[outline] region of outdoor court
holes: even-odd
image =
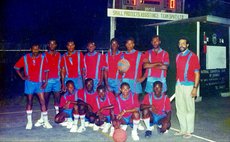
[[[193,137],[189,139],[185,139],[181,136],[176,136],[172,135],[179,129],[178,121],[176,117],[175,110],[175,104],[173,100],[172,105],[172,109],[173,113],[172,118],[172,126],[168,133],[161,135],[157,133],[156,129],[153,130],[153,136],[148,139],[144,137],[144,131],[139,131],[140,141],[142,142],[153,141],[158,142],[162,141],[167,142],[205,142],[209,141],[210,142],[214,141],[221,142],[230,142],[230,97],[225,98],[218,96],[211,96],[209,97],[203,97],[202,102],[196,103],[196,108],[195,131]],[[30,141],[78,141],[83,142],[87,141],[92,142],[98,141],[99,142],[108,141],[113,141],[109,134],[105,134],[100,131],[95,132],[90,128],[88,126],[86,131],[82,133],[70,133],[68,129],[57,124],[55,124],[53,120],[54,116],[54,110],[51,106],[52,100],[51,100],[49,112],[49,119],[52,125],[53,125],[53,129],[47,129],[40,127],[39,128],[33,127],[32,130],[25,130],[26,121],[25,106],[25,99],[18,104],[13,103],[10,105],[0,107],[0,141],[4,142],[9,141],[16,141],[14,142],[23,141],[23,142]],[[36,97],[35,100],[33,114],[33,124],[40,116],[39,105],[37,102]],[[128,137],[127,141],[132,142],[131,133],[131,128],[128,128]]]

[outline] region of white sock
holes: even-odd
[[[136,131],[136,133],[139,125],[140,120],[133,120],[133,131]]]
[[[70,118],[67,118],[67,122],[72,122],[72,117],[68,117]]]
[[[147,130],[150,130],[150,117],[148,118],[143,119],[144,122],[147,128]]]
[[[83,127],[85,127],[85,115],[80,115],[81,125]]]
[[[27,115],[27,119],[28,123],[32,123],[32,110],[28,110],[26,111]]]
[[[56,114],[60,113],[59,112],[59,106],[54,106]]]
[[[75,114],[73,115],[74,117],[74,125],[77,125],[78,124],[79,114]]]
[[[43,113],[41,112],[40,120],[44,121],[43,120]]]
[[[45,112],[41,112],[43,117],[43,121],[46,122],[48,122],[48,112],[46,110]]]

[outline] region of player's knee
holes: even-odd
[[[133,112],[133,119],[140,119],[140,114],[137,110],[136,112]]]
[[[146,109],[143,109],[142,112],[142,117],[144,118],[148,118],[150,115],[150,111],[147,107]]]

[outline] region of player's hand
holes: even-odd
[[[98,116],[100,116],[102,110],[100,109],[97,113]]]
[[[45,89],[47,85],[47,82],[43,82],[42,87],[41,85],[41,89]]]
[[[64,107],[66,110],[68,108],[70,103],[71,103],[71,101],[67,101]]]
[[[117,119],[120,120],[123,116],[125,113],[123,110],[122,112],[121,112],[117,115]]]
[[[21,79],[24,80],[28,80],[28,77],[26,76],[22,76]]]
[[[197,88],[193,88],[191,94],[191,95],[193,98],[197,96]]]
[[[152,112],[156,113],[156,109],[155,106],[152,105],[151,110],[152,108]]]

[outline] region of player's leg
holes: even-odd
[[[59,112],[60,96],[60,92],[58,91],[59,92],[54,92],[54,103],[55,113],[58,114]]]
[[[37,127],[39,127],[43,125],[44,123],[43,118],[43,114],[41,111],[41,114],[40,119],[38,119],[34,126]],[[45,104],[46,108],[48,108],[49,96],[50,98],[50,92],[44,92]]]
[[[74,105],[73,112],[73,117],[74,119],[73,124],[70,130],[70,132],[77,132],[78,128],[78,122],[80,115],[79,117],[78,105]]]
[[[134,141],[140,140],[139,139],[139,137],[137,131],[140,121],[140,114],[138,111],[133,113],[131,118],[130,121],[132,124],[133,122],[133,127],[132,134],[131,134]]]
[[[27,94],[29,95],[26,95],[27,104],[26,105],[27,121],[26,129],[29,129],[27,130],[32,129],[33,124],[32,123],[32,111],[33,99],[33,95],[31,94]]]
[[[63,110],[62,110],[57,114],[55,116],[55,120],[54,118],[55,123],[59,123],[57,124],[62,123],[66,120],[66,117],[67,119],[69,115]]]
[[[146,127],[147,127],[147,129],[145,133],[145,137],[150,137],[152,135],[152,131],[150,123],[151,117],[152,119],[151,115],[152,113],[149,108],[144,108],[146,109],[142,110],[142,117]]]
[[[42,111],[43,119],[44,123],[43,127],[48,129],[52,128],[52,127],[48,120],[48,114],[47,109],[45,104],[45,100],[44,93],[37,93],[39,99],[41,111]]]
[[[104,127],[103,127],[102,131],[103,133],[107,133],[109,129],[111,126],[111,117],[110,116],[106,116],[105,119]]]
[[[54,103],[55,113],[58,114],[59,112],[60,97],[61,95],[60,96],[61,87],[61,83],[59,79],[57,80],[55,80],[55,82],[52,87],[52,90],[54,94]]]
[[[86,130],[85,125],[85,119],[87,108],[87,104],[83,103],[79,103],[78,106],[78,111],[80,116],[81,126],[79,127],[77,132],[80,133],[84,132]]]
[[[169,131],[169,129],[171,126],[170,118],[169,120],[167,116],[165,116],[165,117],[159,120],[159,123],[161,127],[159,127],[159,132],[161,133],[165,133],[168,129]]]

